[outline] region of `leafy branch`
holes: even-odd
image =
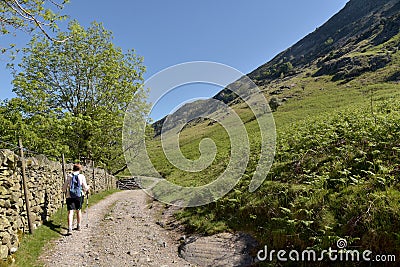
[[[54,21],[66,19],[66,16],[56,14],[49,8],[45,8],[46,1],[34,0],[29,1],[11,0],[0,0],[0,25],[2,34],[10,34],[9,28],[19,29],[23,29],[29,32],[38,27],[45,37],[52,41],[61,43],[66,41],[69,38],[62,39],[58,39],[51,36],[46,28],[54,29],[58,28]],[[56,2],[52,0],[48,1],[58,9],[62,9],[67,1],[63,1],[62,4]]]

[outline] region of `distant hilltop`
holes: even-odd
[[[400,47],[400,0],[351,0],[336,14],[324,24],[289,48],[280,53],[270,61],[262,65],[247,75],[263,90],[267,90],[268,85],[278,80],[283,80],[302,73],[316,77],[324,75],[331,75],[333,80],[346,82],[359,76],[364,73],[378,70],[388,65],[392,60],[392,56]],[[214,107],[206,100],[186,104],[180,108],[185,110],[185,114],[204,109],[210,109]],[[237,96],[226,87],[212,98],[228,103],[236,102]],[[156,136],[160,134],[162,125],[165,121],[165,117],[153,124]],[[391,75],[390,80],[400,80],[400,72]]]

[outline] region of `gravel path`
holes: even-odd
[[[83,227],[80,232],[74,231],[72,236],[64,236],[57,240],[39,259],[47,266],[145,266],[178,266],[194,266],[178,256],[179,235],[173,231],[169,231],[161,227],[157,219],[158,214],[157,209],[153,208],[147,195],[141,190],[134,190],[115,193],[93,206],[89,208],[89,228],[86,227],[86,213],[83,213]]]

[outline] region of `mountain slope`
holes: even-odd
[[[289,48],[279,54],[270,61],[247,74],[261,89],[270,90],[269,85],[288,77],[303,73],[316,77],[324,75],[331,75],[334,81],[342,80],[346,82],[366,72],[374,71],[383,68],[392,62],[392,56],[400,47],[400,41],[394,37],[400,32],[400,0],[350,0],[345,7],[320,27]],[[213,108],[212,101],[204,100],[186,104],[182,107],[187,112],[180,112],[190,117],[199,111]],[[237,96],[226,87],[212,98],[226,103],[235,102]],[[165,117],[153,124],[156,137],[160,134]],[[396,39],[380,49],[374,49],[391,39]],[[392,80],[398,79],[400,72],[392,74]],[[182,118],[174,117],[170,125],[176,123]]]
[[[273,79],[290,74],[292,74],[301,69],[316,64],[319,66],[328,60],[337,59],[351,52],[358,51],[371,46],[377,46],[387,41],[399,33],[400,25],[400,1],[396,0],[350,0],[342,10],[335,15],[324,24],[313,32],[302,39],[294,45],[279,54],[269,62],[261,66],[249,74],[250,77],[262,84]],[[288,63],[291,68],[287,68]],[[390,61],[386,59],[386,63]]]
[[[245,174],[235,188],[224,197],[206,206],[187,209],[178,215],[188,229],[199,233],[210,234],[226,230],[251,232],[262,244],[275,249],[292,248],[300,250],[314,248],[317,252],[334,246],[339,238],[346,239],[350,247],[362,251],[367,249],[376,253],[397,255],[400,250],[400,184],[398,179],[400,172],[400,89],[400,64],[399,1],[369,1],[351,0],[344,9],[317,30],[254,71],[249,74],[270,101],[274,99],[281,104],[274,113],[277,133],[276,152],[273,165],[265,181],[257,191],[250,193],[248,187],[251,178],[258,165],[260,129],[249,108],[238,100],[230,91],[225,89],[213,97],[229,104],[240,116],[245,124],[250,141],[251,153]],[[149,154],[157,170],[171,182],[187,186],[200,186],[214,180],[225,168],[229,161],[230,147],[229,138],[221,125],[199,120],[179,132],[180,148],[187,159],[195,160],[200,157],[199,144],[206,137],[215,141],[218,153],[212,165],[198,173],[188,173],[172,165],[164,155],[158,137],[149,144]],[[203,101],[199,107],[189,105],[184,108],[186,112],[207,107]],[[333,262],[318,262],[309,266],[327,266]],[[280,262],[272,262],[264,266],[287,266]],[[364,263],[348,262],[347,266],[363,266]],[[389,263],[385,266],[397,266]]]

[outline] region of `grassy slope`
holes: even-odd
[[[246,190],[257,163],[258,150],[256,145],[259,138],[258,128],[255,121],[250,121],[251,113],[239,105],[235,106],[246,124],[252,145],[252,155],[244,179],[223,199],[203,207],[187,209],[179,215],[190,230],[207,234],[225,230],[242,230],[253,233],[264,244],[272,244],[276,249],[288,246],[300,248],[311,247],[321,249],[330,246],[340,237],[346,237],[349,243],[364,248],[387,253],[400,251],[400,197],[398,181],[400,161],[398,155],[400,148],[399,129],[400,113],[400,87],[398,82],[385,82],[390,76],[399,71],[400,53],[396,52],[392,57],[392,64],[373,73],[366,73],[347,83],[332,82],[330,76],[310,77],[310,69],[286,80],[277,81],[264,88],[268,93],[282,85],[295,85],[277,97],[292,97],[274,113],[278,136],[275,162],[265,182],[256,192],[251,194]],[[199,156],[198,143],[204,137],[214,138],[219,150],[214,164],[206,170],[197,174],[183,172],[169,164],[160,149],[159,140],[154,140],[149,146],[151,157],[156,167],[167,179],[185,185],[200,185],[215,179],[229,159],[229,146],[224,130],[219,126],[203,123],[184,130],[180,136],[181,149],[186,156],[193,159]],[[384,44],[363,53],[375,53],[385,48]]]

